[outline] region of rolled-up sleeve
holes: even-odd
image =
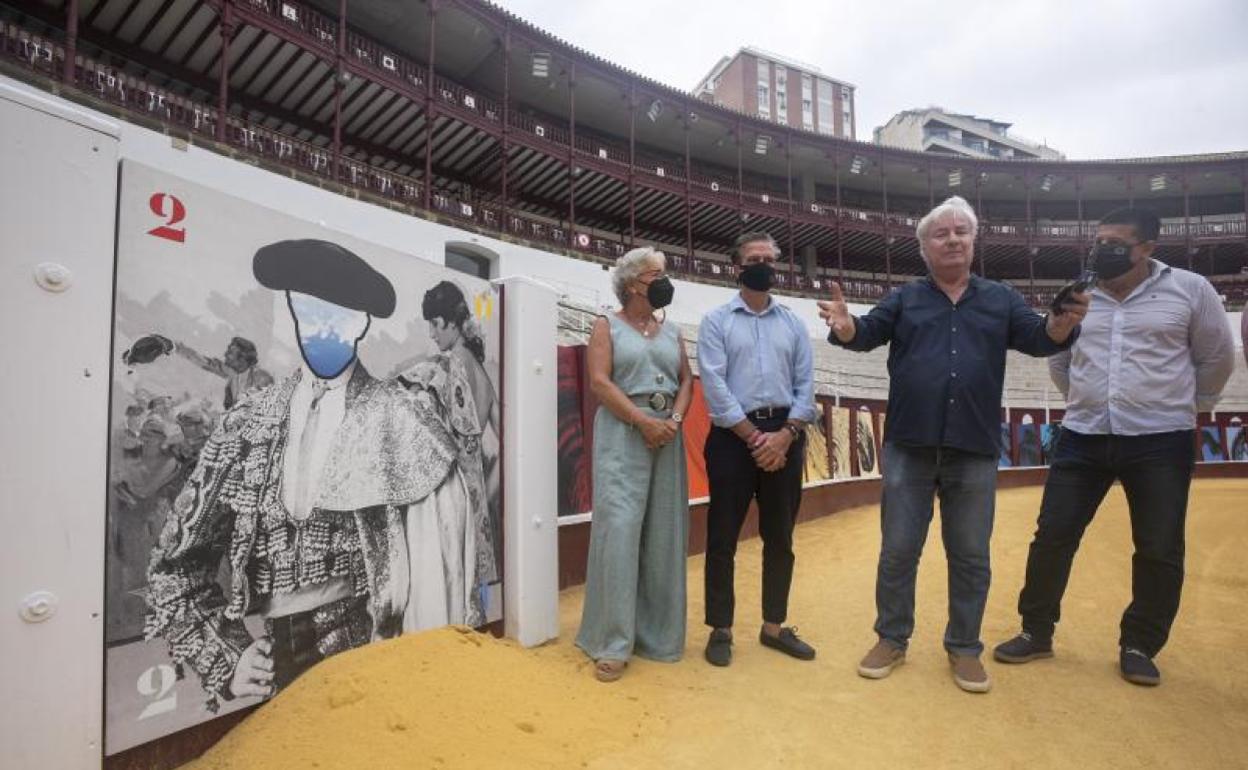
[[[1215,406],[1234,369],[1234,344],[1229,321],[1216,290],[1207,280],[1201,279],[1193,313],[1193,322],[1189,328],[1189,342],[1195,374],[1196,394],[1196,404],[1198,411],[1207,411]]]
[[[727,357],[722,320],[718,313],[713,312],[705,316],[699,328],[697,356],[702,389],[709,416],[714,426],[731,427],[746,419],[744,409],[730,391],[726,382]]]

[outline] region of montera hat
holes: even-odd
[[[375,317],[387,318],[394,312],[396,301],[395,289],[387,278],[354,253],[334,243],[315,239],[281,241],[261,247],[253,258],[253,272],[260,284],[275,291],[292,291],[310,295],[340,306],[366,312]]]

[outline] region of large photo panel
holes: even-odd
[[[106,560],[106,753],[114,753],[269,697],[324,657],[383,638],[447,624],[483,625],[501,618],[499,301],[488,282],[442,267],[442,254],[402,254],[144,166],[126,161],[122,167],[117,257]]]

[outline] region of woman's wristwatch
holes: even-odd
[[[802,431],[795,424],[791,423],[786,423],[785,427],[790,433],[794,441],[798,440],[801,436]]]
[[[679,425],[683,423],[683,416],[680,412],[673,411],[670,417],[672,421]]]

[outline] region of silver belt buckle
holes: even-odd
[[[665,411],[671,406],[671,400],[667,394],[657,392],[651,394],[648,398],[648,404],[654,411]]]

